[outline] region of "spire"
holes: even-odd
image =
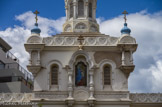
[[[35,26],[31,31],[32,34],[36,34],[40,35],[41,30],[38,28],[38,22],[37,24],[38,20],[38,19],[37,15],[40,13],[36,10],[34,13],[36,15],[35,19],[36,21]]]
[[[129,34],[130,36],[131,31],[127,26],[127,21],[126,23],[127,20],[126,15],[129,13],[125,10],[122,14],[124,14],[124,22],[125,20],[124,26],[121,30],[121,34]]]

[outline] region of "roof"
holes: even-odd
[[[5,41],[0,37],[0,45],[5,52],[9,51],[9,50],[13,48]]]

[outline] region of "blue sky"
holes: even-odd
[[[97,5],[97,20],[100,26],[100,32],[104,34],[117,37],[121,37],[120,30],[122,29],[124,21],[122,13],[125,9],[130,13],[127,17],[128,21],[128,27],[132,30],[131,35],[136,39],[138,44],[138,48],[134,55],[134,63],[136,67],[133,73],[131,73],[129,80],[129,90],[132,92],[162,92],[162,79],[161,81],[162,75],[162,29],[162,0],[98,0]],[[41,30],[41,36],[45,37],[50,36],[54,34],[62,32],[62,25],[65,21],[65,17],[64,0],[0,0],[0,36],[5,40],[13,47],[11,52],[20,59],[22,65],[25,67],[28,62],[29,55],[24,48],[24,44],[31,33],[30,31],[33,27],[35,21],[33,12],[37,9],[40,13],[38,18],[39,18],[38,22]]]
[[[4,29],[15,24],[21,24],[20,22],[15,20],[15,16],[18,15],[19,15],[27,11],[35,11],[36,9],[40,11],[40,16],[45,17],[51,19],[56,19],[60,17],[65,16],[64,7],[64,0],[0,0],[0,29]],[[133,13],[138,12],[142,10],[146,10],[150,13],[152,13],[162,10],[162,0],[98,0],[97,7],[97,17],[104,17],[105,19],[109,19],[117,16],[121,14],[123,10],[127,10],[129,13]]]

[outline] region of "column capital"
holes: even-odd
[[[87,2],[86,1],[85,6],[88,6],[89,3]]]
[[[93,65],[90,70],[90,71],[94,71],[99,68],[100,67],[98,67],[95,65]]]

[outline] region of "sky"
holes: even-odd
[[[100,26],[100,32],[112,36],[119,37],[121,36],[120,31],[122,29],[124,21],[123,20],[123,16],[121,13],[125,10],[127,10],[129,14],[128,13],[127,19],[128,27],[132,30],[131,35],[136,39],[138,44],[138,48],[134,55],[134,63],[136,67],[134,71],[129,78],[129,88],[130,92],[142,92],[147,93],[162,92],[162,76],[162,29],[162,0],[98,0],[97,5],[97,9],[96,14],[97,20]],[[30,31],[33,27],[35,21],[33,12],[36,10],[40,11],[38,23],[42,31],[41,36],[45,37],[53,35],[62,32],[62,25],[65,21],[65,17],[64,0],[0,0],[0,36],[5,40],[13,47],[11,51],[16,56],[20,59],[22,65],[25,67],[28,62],[28,54],[25,50],[23,45],[26,41],[26,39],[30,36],[31,32]]]

